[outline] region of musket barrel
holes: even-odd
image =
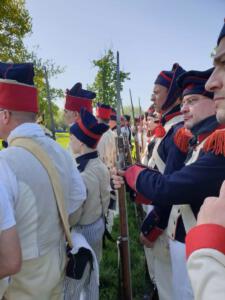
[[[129,241],[128,224],[126,202],[126,193],[125,186],[124,183],[118,191],[119,205],[120,232],[120,236],[118,240],[119,244],[120,254],[122,281],[122,295],[124,300],[132,300],[132,292],[131,275],[130,260]],[[121,135],[120,118],[121,101],[120,94],[120,81],[119,58],[119,52],[117,52],[117,86],[116,84],[117,90],[117,136],[116,140],[117,152],[117,158],[118,168],[123,169],[125,161],[124,150],[124,143],[122,133]]]
[[[53,136],[54,140],[56,139],[55,134],[55,126],[53,114],[51,99],[50,94],[50,89],[49,84],[47,71],[46,67],[42,68],[44,69],[44,74],[46,82],[46,86],[47,98],[49,109],[50,118],[51,122],[51,129]]]
[[[135,142],[136,158],[136,162],[140,163],[141,161],[139,147],[137,133],[138,135],[138,128],[135,120],[134,109],[132,97],[131,89],[129,89],[130,97],[132,112],[133,119],[135,130],[134,142]]]

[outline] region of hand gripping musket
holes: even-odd
[[[55,125],[53,116],[52,103],[51,104],[50,89],[49,84],[47,71],[46,67],[42,68],[44,69],[44,75],[46,83],[46,89],[48,105],[49,109],[51,124],[51,129],[54,141],[56,139],[55,134]]]
[[[141,162],[140,155],[140,150],[138,140],[138,135],[137,137],[138,132],[137,123],[136,125],[134,110],[133,102],[132,97],[131,91],[129,88],[130,98],[132,111],[132,115],[134,124],[135,131],[134,140],[135,144],[136,156],[136,162],[139,163]]]
[[[119,248],[120,252],[120,267],[122,278],[122,299],[127,300],[132,300],[132,290],[131,277],[130,258],[129,243],[128,224],[127,220],[126,197],[126,193],[125,186],[124,183],[118,191],[119,201],[119,207],[120,229],[120,236],[118,239]],[[116,86],[117,90],[117,136],[116,140],[117,148],[117,160],[118,168],[121,169],[124,167],[124,144],[123,137],[121,133],[120,120],[120,110],[121,106],[120,89],[120,80],[119,57],[119,52],[117,52],[117,82]]]

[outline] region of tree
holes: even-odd
[[[50,125],[50,119],[48,105],[46,97],[46,86],[44,78],[43,66],[46,66],[49,78],[57,75],[63,72],[64,69],[55,65],[53,61],[48,60],[44,61],[36,55],[35,51],[29,51],[25,46],[22,39],[28,34],[32,34],[32,25],[31,18],[28,11],[25,7],[25,0],[1,0],[0,11],[0,43],[1,47],[0,58],[1,61],[17,63],[25,62],[30,62],[34,63],[35,71],[35,84],[38,89],[39,107],[40,114],[44,115],[44,123],[49,129]],[[51,100],[54,100],[64,95],[61,89],[50,88]],[[58,107],[53,102],[53,111],[56,116],[58,112]]]
[[[60,74],[64,71],[64,68],[57,66],[50,60],[48,60],[44,61],[36,56],[34,52],[30,56],[29,60],[33,62],[34,63],[35,73],[35,77],[34,79],[35,85],[38,89],[39,110],[41,115],[42,115],[43,123],[47,128],[51,128],[50,114],[49,107],[47,99],[47,88],[44,76],[44,71],[43,66],[45,66],[47,70],[48,76],[48,78],[50,78]],[[52,108],[55,121],[59,120],[58,119],[59,107],[53,102],[58,98],[62,98],[64,95],[62,89],[57,89],[53,87],[50,87],[50,95],[52,103]],[[56,127],[58,127],[57,121],[56,123]]]
[[[32,27],[31,19],[28,12],[25,7],[25,0],[1,0],[0,13],[0,40],[1,48],[0,59],[3,61],[8,61],[9,59],[17,63],[23,56],[26,52],[23,42],[23,39],[26,34],[31,33]]]
[[[114,55],[113,51],[109,49],[105,54],[103,57],[98,60],[93,60],[93,65],[99,69],[95,78],[94,82],[91,86],[87,87],[89,88],[97,94],[96,98],[94,102],[94,103],[99,102],[110,105],[114,107],[116,107],[117,100],[116,99],[116,64]],[[130,79],[129,77],[130,73],[125,73],[127,72],[120,71],[121,91],[123,88],[123,84],[125,81]]]
[[[132,107],[129,105],[127,105],[123,107],[124,111],[124,114],[130,115],[133,119],[132,111]],[[140,111],[139,107],[134,106],[134,113],[135,117],[138,117],[140,115]]]

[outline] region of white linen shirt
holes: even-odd
[[[1,185],[0,183],[0,231],[3,231],[12,227],[15,225],[15,219],[13,213],[12,207],[9,201],[9,198],[6,190],[2,183]]]
[[[70,192],[69,203],[66,208],[68,214],[69,214],[75,211],[81,206],[83,202],[86,198],[86,189],[82,178],[75,164],[71,157],[71,164],[73,164],[75,168],[71,168],[71,180],[73,183],[70,188]],[[14,207],[18,198],[18,184],[16,176],[10,168],[7,163],[1,155],[1,152],[8,150],[6,148],[0,152],[0,181],[2,181],[6,188],[7,193],[10,201]],[[21,125],[12,130],[7,140],[10,143],[11,140],[17,137],[30,137],[28,138],[37,137],[45,137],[45,134],[43,130],[38,124],[34,123],[25,123]],[[1,185],[0,187],[0,196],[1,194]]]

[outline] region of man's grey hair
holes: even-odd
[[[36,122],[37,116],[37,114],[33,112],[17,111],[11,111],[10,109],[10,112],[14,120],[15,120],[22,123],[23,122],[32,122],[30,123]]]

